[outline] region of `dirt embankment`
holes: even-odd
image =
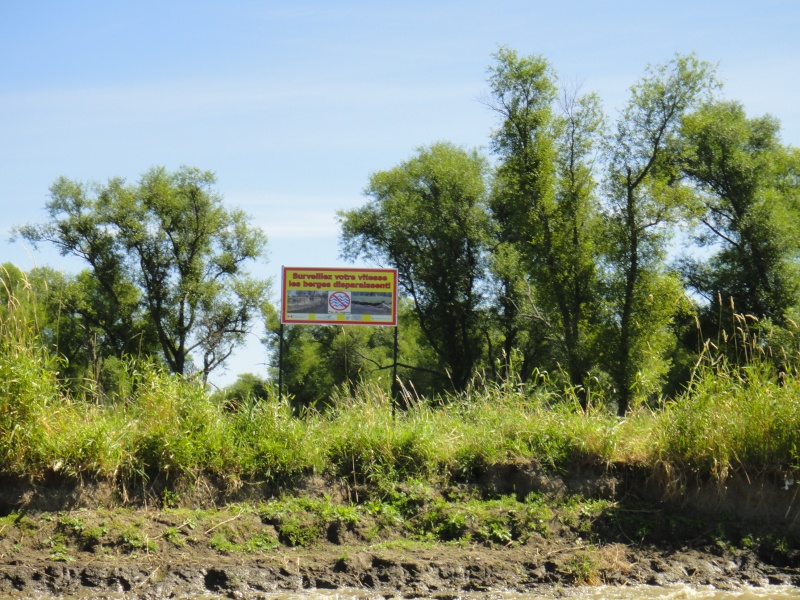
[[[33,485],[7,480],[0,488],[0,595],[26,597],[41,595],[156,598],[211,594],[234,598],[257,598],[276,591],[353,588],[384,594],[449,598],[460,592],[496,590],[528,591],[546,586],[609,584],[613,585],[691,583],[730,589],[745,585],[800,585],[800,527],[798,485],[776,480],[734,480],[726,486],[700,486],[690,489],[667,488],[634,473],[574,473],[563,476],[544,475],[532,465],[502,465],[490,470],[473,483],[444,490],[401,485],[390,500],[377,500],[374,492],[312,477],[280,499],[257,484],[227,493],[203,479],[182,486],[127,490],[105,483],[82,484],[61,478]]]

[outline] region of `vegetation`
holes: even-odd
[[[52,185],[47,209],[50,217],[48,223],[18,228],[19,235],[35,243],[50,242],[63,254],[75,256],[87,262],[89,269],[68,282],[56,305],[61,320],[83,337],[71,336],[67,343],[74,357],[80,348],[95,363],[103,357],[154,356],[158,353],[174,374],[189,375],[193,353],[200,354],[200,364],[195,366],[205,380],[209,373],[224,362],[249,330],[266,297],[267,283],[250,277],[244,268],[246,262],[263,256],[266,239],[261,231],[250,226],[243,211],[227,211],[213,188],[214,174],[185,167],[173,173],[157,167],[144,174],[137,185],[127,185],[120,178],[110,179],[107,185],[88,185],[62,178]]]
[[[230,491],[255,480],[278,488],[311,473],[341,480],[369,501],[396,498],[402,484],[449,486],[477,479],[503,464],[526,462],[554,472],[573,466],[626,465],[680,477],[722,481],[736,471],[795,474],[800,468],[795,436],[800,412],[797,314],[800,307],[798,150],[780,144],[778,124],[771,117],[748,118],[738,104],[713,97],[717,85],[709,65],[689,55],[649,68],[609,132],[597,97],[559,90],[555,73],[546,60],[501,48],[489,70],[487,104],[500,118],[491,140],[495,165],[478,152],[442,142],[421,148],[407,162],[370,176],[367,205],[341,213],[343,255],[397,267],[404,296],[400,301],[399,364],[394,364],[392,330],[373,328],[293,327],[285,335],[286,396],[277,394],[271,378],[249,375],[214,395],[204,385],[206,376],[226,359],[260,315],[268,325],[267,343],[276,346],[276,311],[265,302],[267,283],[248,276],[243,265],[262,256],[266,239],[240,212],[224,209],[211,173],[185,167],[173,173],[156,167],[131,186],[116,178],[95,187],[60,178],[51,188],[48,223],[18,228],[25,239],[47,242],[86,261],[90,268],[72,277],[44,267],[25,273],[7,264],[0,274],[0,474],[37,480],[52,474],[110,480],[124,491],[147,484],[174,495],[177,483],[212,477]],[[669,241],[677,228],[710,247],[705,258],[668,262]]]
[[[272,387],[260,391],[266,396],[244,393],[223,403],[206,392],[201,383],[176,376],[158,363],[132,360],[120,366],[127,390],[115,401],[108,401],[96,381],[87,379],[77,392],[59,380],[52,357],[43,349],[28,299],[13,294],[0,319],[0,474],[40,480],[51,473],[116,481],[123,489],[144,482],[178,482],[211,476],[232,491],[248,481],[264,481],[281,487],[303,475],[317,474],[340,479],[355,489],[365,485],[378,497],[395,494],[398,484],[409,481],[448,485],[476,479],[501,464],[525,461],[554,472],[580,465],[601,467],[620,464],[670,472],[677,477],[723,480],[737,472],[797,473],[800,463],[795,437],[800,423],[800,379],[792,372],[778,380],[758,338],[741,338],[734,343],[752,346],[746,367],[727,360],[725,352],[708,346],[687,390],[655,411],[642,405],[621,422],[606,409],[602,397],[585,398],[569,391],[557,393],[547,375],[540,374],[535,385],[525,386],[513,375],[499,383],[475,381],[461,393],[445,395],[432,404],[406,393],[407,410],[397,411],[390,395],[377,386],[357,386],[351,394],[342,388],[326,410],[295,411],[285,397],[277,398]]]
[[[485,278],[485,262],[487,239],[486,189],[485,185],[486,163],[476,152],[467,152],[448,144],[439,144],[419,150],[419,155],[391,171],[374,174],[366,193],[374,199],[367,206],[340,214],[345,257],[390,264],[398,269],[399,284],[413,303],[412,311],[427,344],[435,353],[442,379],[450,379],[456,389],[464,389],[484,355],[481,283]]]
[[[547,372],[556,389],[569,389],[587,411],[593,393],[621,416],[642,403],[654,406],[684,390],[710,336],[735,337],[734,313],[750,315],[773,340],[790,338],[800,296],[798,213],[798,150],[780,144],[778,123],[769,116],[749,120],[740,105],[714,96],[719,85],[710,65],[689,54],[650,68],[630,90],[630,99],[610,127],[596,95],[559,88],[556,74],[544,56],[524,56],[502,47],[489,68],[486,104],[499,118],[490,140],[496,163],[478,186],[479,156],[446,144],[432,146],[396,168],[374,174],[366,193],[373,199],[364,207],[341,213],[343,256],[396,267],[411,304],[409,338],[417,328],[432,357],[418,351],[401,362],[448,376],[415,390],[425,396],[465,390],[478,372],[495,384],[508,377],[510,364],[524,385],[536,385],[538,373]],[[796,353],[780,345],[774,347],[776,376],[797,364]],[[687,253],[670,260],[676,230]]]

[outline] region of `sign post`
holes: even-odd
[[[397,332],[398,274],[396,269],[351,268],[283,267],[282,273],[279,354],[279,394],[282,394],[283,348],[283,326],[296,324],[307,325],[366,325],[395,327],[394,338],[394,353],[392,393],[394,398],[398,387],[396,383],[398,337]]]

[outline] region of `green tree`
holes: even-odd
[[[493,266],[500,282],[500,317],[504,323],[506,355],[520,342],[526,329],[528,344],[523,372],[532,368],[532,357],[546,347],[552,366],[559,364],[565,367],[571,384],[584,391],[587,374],[593,364],[591,345],[593,309],[597,277],[597,257],[596,242],[599,210],[592,167],[594,155],[602,138],[603,118],[597,96],[564,92],[557,103],[556,78],[545,59],[539,56],[522,57],[512,50],[502,48],[495,56],[496,62],[489,70],[490,97],[486,103],[501,117],[500,125],[493,135],[493,148],[500,158],[490,207],[496,227],[497,242],[493,250]],[[528,322],[527,326],[520,322],[520,317]]]
[[[796,261],[799,249],[797,201],[800,194],[794,153],[780,144],[778,121],[768,116],[748,120],[742,106],[735,102],[720,102],[704,106],[701,110],[685,118],[683,123],[684,153],[683,171],[697,187],[702,205],[701,220],[705,228],[697,241],[716,250],[706,261],[687,259],[682,261],[682,270],[691,288],[708,301],[708,315],[727,314],[733,305],[738,312],[784,325],[787,311],[797,303],[800,286]],[[722,327],[731,320],[723,319]]]
[[[681,118],[704,98],[714,85],[713,73],[709,65],[690,55],[677,57],[668,64],[649,68],[645,76],[631,88],[631,98],[617,121],[616,130],[608,150],[607,195],[606,274],[607,296],[610,310],[607,363],[616,388],[619,415],[625,414],[636,391],[644,393],[658,388],[658,383],[668,367],[665,355],[672,338],[668,329],[681,291],[676,276],[667,272],[664,261],[670,225],[683,214],[690,200],[686,189],[676,184],[680,176],[675,151]]]
[[[188,374],[193,354],[199,354],[199,370],[204,379],[230,356],[235,346],[242,342],[265,298],[268,282],[251,277],[245,269],[246,262],[262,258],[267,240],[261,231],[249,225],[247,215],[239,210],[227,211],[214,187],[213,173],[186,167],[172,173],[158,166],[145,173],[136,185],[127,185],[123,179],[113,178],[105,185],[88,185],[60,177],[51,188],[47,208],[50,218],[46,224],[20,227],[17,232],[32,243],[50,242],[64,255],[74,255],[89,263],[89,272],[79,275],[82,298],[76,298],[76,310],[103,333],[104,343],[121,353],[136,353],[144,339],[156,338],[163,358],[175,374]]]
[[[274,389],[270,381],[250,373],[243,373],[238,375],[235,382],[215,392],[212,397],[216,401],[224,406],[229,410],[233,411],[250,409],[256,403],[269,399],[274,394]]]
[[[419,150],[416,156],[393,169],[373,174],[366,192],[372,200],[363,207],[338,213],[342,229],[342,255],[350,260],[361,259],[398,268],[400,288],[412,299],[414,314],[426,340],[438,357],[443,383],[450,382],[455,389],[464,389],[484,356],[483,298],[481,286],[484,279],[487,236],[486,193],[487,164],[476,152],[469,152],[447,143],[440,143]]]
[[[376,385],[390,393],[394,390],[391,377],[394,372],[394,327],[376,326],[290,325],[284,327],[283,360],[283,379],[284,393],[288,395],[295,407],[313,406],[322,407],[328,403],[333,393],[343,389],[352,394],[360,384]],[[437,361],[427,346],[415,318],[410,302],[402,298],[398,307],[398,353],[397,376],[400,385],[412,394],[430,395],[442,387],[436,369]],[[271,356],[271,377],[274,382],[278,379],[279,358],[278,345],[280,328],[277,312],[272,311],[268,318],[269,335],[265,341]]]

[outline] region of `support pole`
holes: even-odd
[[[399,393],[399,383],[397,380],[397,368],[398,346],[398,333],[399,325],[396,325],[394,329],[393,365],[392,374],[392,382],[391,389],[393,414],[397,404]]]
[[[284,324],[281,322],[279,330],[279,372],[278,374],[279,378],[278,385],[279,399],[282,398],[283,358],[284,332]]]

